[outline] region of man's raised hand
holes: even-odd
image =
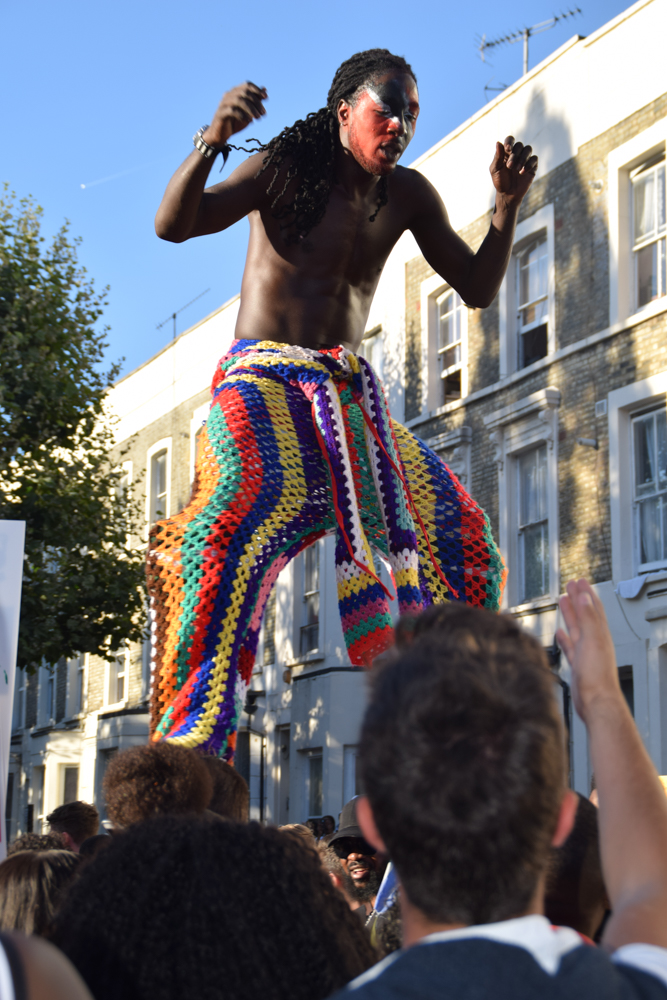
[[[507,205],[514,203],[520,203],[530,187],[537,171],[538,157],[534,155],[530,145],[525,146],[519,141],[515,141],[513,136],[508,136],[503,144],[496,142],[496,152],[490,168],[492,179],[497,192]]]
[[[224,94],[217,109],[212,122],[203,136],[205,142],[213,146],[220,146],[227,142],[230,136],[242,130],[252,121],[260,118],[266,114],[263,102],[268,96],[266,89],[247,81]]]
[[[624,703],[619,681],[614,647],[601,600],[587,581],[583,579],[567,583],[567,594],[560,599],[560,607],[568,632],[560,628],[556,634],[557,642],[565,654],[572,668],[572,692],[575,708],[585,722],[590,708],[596,700],[610,698]]]

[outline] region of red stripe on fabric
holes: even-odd
[[[380,630],[376,630],[369,635],[355,641],[348,649],[351,663],[356,666],[370,666],[374,658],[394,644],[394,628],[388,626]]]

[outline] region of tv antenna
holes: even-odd
[[[553,28],[558,22],[582,13],[581,9],[576,7],[530,27],[526,27],[509,34],[487,41],[486,35],[477,36],[478,48],[482,61],[485,62],[485,54],[486,50],[505,44],[511,44],[523,40],[523,75],[527,74],[529,61],[529,39],[534,35]]]
[[[176,316],[186,309],[199,299],[209,292],[211,288],[208,288],[197,296],[192,300],[174,312],[162,322],[156,326],[158,330],[165,326],[168,322],[173,321],[173,340],[176,339]]]

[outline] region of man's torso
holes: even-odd
[[[338,186],[333,186],[324,218],[307,236],[296,243],[287,241],[288,232],[275,217],[268,196],[261,208],[250,213],[250,238],[241,293],[241,305],[235,334],[238,339],[272,340],[312,348],[328,347],[340,344],[356,351],[362,339],[371,304],[382,270],[392,248],[409,225],[414,204],[415,172],[399,167],[388,183],[389,198],[372,223],[369,218],[377,208],[377,195],[350,200]],[[268,187],[269,179],[265,173],[258,180]]]

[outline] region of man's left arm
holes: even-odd
[[[529,147],[509,136],[503,144],[496,142],[496,151],[490,170],[496,193],[496,203],[489,231],[478,251],[474,253],[452,228],[443,202],[435,188],[421,175],[415,185],[416,195],[415,213],[409,226],[427,262],[457,291],[468,305],[484,309],[492,303],[499,290],[510,260],[519,207],[535,176],[538,160]]]

